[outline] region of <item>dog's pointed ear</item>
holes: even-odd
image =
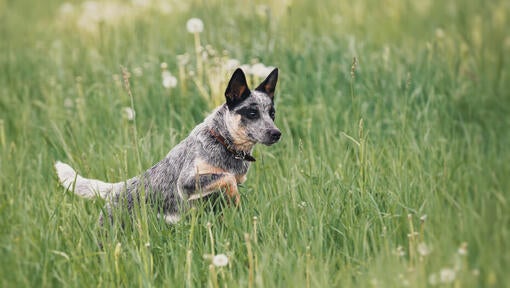
[[[250,96],[251,92],[248,87],[245,75],[243,71],[240,68],[236,69],[231,78],[226,89],[225,94],[227,106],[230,108],[232,108]]]
[[[274,93],[278,78],[278,68],[275,68],[267,77],[255,90],[258,91],[266,93],[272,100],[274,97]]]

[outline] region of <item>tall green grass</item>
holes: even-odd
[[[130,7],[122,18],[108,17],[94,26],[84,26],[78,21],[84,6],[77,0],[67,14],[60,1],[0,1],[0,251],[0,287],[104,286],[251,287],[424,287],[436,285],[462,287],[504,287],[508,285],[510,225],[509,192],[510,113],[508,56],[510,51],[509,6],[505,1],[363,1],[293,1],[271,4],[260,1],[168,1],[171,11],[166,15],[157,0],[145,8],[124,1],[121,7]],[[212,108],[197,87],[196,76],[187,75],[195,66],[194,36],[186,31],[186,21],[193,16],[204,20],[205,30],[199,35],[201,43],[244,63],[260,62],[281,68],[276,97],[277,124],[284,134],[280,144],[255,149],[256,160],[241,191],[243,204],[239,208],[227,207],[217,214],[208,202],[189,213],[188,218],[173,226],[166,225],[150,209],[137,211],[132,224],[125,228],[105,226],[106,234],[96,224],[104,202],[99,199],[86,201],[58,186],[53,167],[54,160],[68,161],[84,176],[116,182],[138,174],[164,157]],[[165,62],[172,74],[179,76],[177,55],[189,53],[186,76],[175,88],[167,89],[162,86],[161,63]],[[211,266],[211,254],[227,254],[230,263],[225,267]],[[123,87],[121,65],[129,71],[132,100]],[[136,110],[136,121],[129,121],[122,111],[126,106]],[[204,78],[214,70],[212,64],[204,69]],[[204,91],[211,92],[209,84],[202,78]],[[229,76],[226,72],[218,78],[226,82]]]

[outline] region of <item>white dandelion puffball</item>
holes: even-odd
[[[189,33],[200,33],[203,31],[204,25],[202,20],[198,18],[192,18],[188,20],[186,24],[186,27]]]
[[[255,63],[257,64],[252,65],[251,69],[251,73],[256,76],[261,78],[264,77],[266,69],[266,67],[264,64],[260,63]]]
[[[431,250],[429,246],[425,243],[419,243],[417,247],[418,253],[422,256],[426,256],[430,254]]]
[[[240,64],[239,60],[235,59],[229,59],[225,61],[224,65],[224,69],[229,71],[232,70],[236,69]]]
[[[467,255],[468,251],[467,250],[467,244],[468,246],[467,242],[463,242],[465,243],[462,243],[458,250],[458,254],[462,256],[463,256]]]
[[[135,111],[130,107],[124,107],[123,110],[122,110],[126,118],[131,121],[134,120],[135,116]]]
[[[179,66],[185,66],[189,61],[189,54],[185,53],[186,54],[177,55],[177,61]]]
[[[438,284],[437,274],[434,273],[430,275],[429,274],[428,281],[431,286],[434,286]]]
[[[456,272],[452,269],[448,268],[442,268],[439,274],[440,282],[443,283],[450,283],[454,281],[456,276]]]
[[[71,3],[65,2],[67,3],[63,3],[59,8],[59,13],[62,15],[69,15],[73,13],[74,11],[74,7]]]
[[[239,67],[245,74],[252,74],[251,70],[251,66],[247,64],[244,64]]]
[[[212,262],[214,266],[219,267],[223,267],[227,265],[229,261],[227,256],[224,254],[219,254],[214,256]]]
[[[260,78],[264,78],[268,76],[272,71],[275,68],[271,66],[265,66],[264,64],[260,63],[255,63],[251,68],[251,73],[255,76]]]
[[[134,75],[138,77],[141,77],[143,75],[143,71],[141,67],[135,67],[133,70]]]
[[[177,86],[177,78],[172,75],[169,71],[163,71],[162,74],[162,79],[163,79],[162,83],[165,88],[173,88]]]

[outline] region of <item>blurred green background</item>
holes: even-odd
[[[0,1],[0,287],[110,286],[265,287],[508,287],[510,224],[509,193],[510,158],[509,2],[501,0],[403,1],[390,0],[332,1],[175,1],[167,0],[99,1]],[[115,182],[134,176],[156,163],[214,108],[223,101],[223,90],[234,68],[243,67],[253,87],[272,66],[281,69],[276,95],[277,123],[283,133],[282,141],[273,147],[257,147],[254,152],[257,159],[241,189],[242,207],[226,207],[221,214],[211,212],[206,202],[178,225],[167,226],[149,210],[136,215],[133,228],[111,227],[107,236],[100,235],[96,220],[105,202],[99,199],[84,201],[58,185],[52,165],[57,159],[72,164],[83,176]],[[223,268],[212,265],[211,254],[227,254],[230,263]],[[190,18],[201,19],[204,31],[189,32],[186,25]],[[132,98],[125,88],[125,80],[130,82]]]

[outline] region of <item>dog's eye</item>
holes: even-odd
[[[272,108],[269,112],[269,114],[270,118],[274,120],[275,118],[275,110],[273,109]]]
[[[249,109],[243,109],[239,111],[239,115],[240,114],[249,119],[254,120],[259,118],[259,111],[255,109],[251,109],[247,108]]]
[[[250,119],[256,119],[260,116],[259,115],[258,111],[254,109],[251,109],[247,111],[246,116]]]

